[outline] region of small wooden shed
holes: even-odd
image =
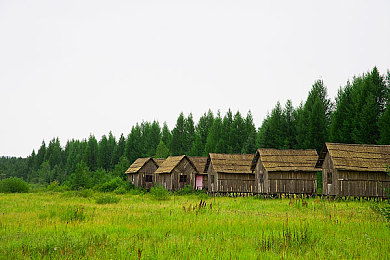
[[[210,153],[207,159],[205,170],[208,174],[208,190],[212,193],[252,193],[256,192],[255,175],[250,169],[253,158],[253,154],[222,154]]]
[[[374,145],[354,144],[326,143],[321,152],[315,167],[322,168],[323,192],[324,195],[339,196],[374,197],[388,197],[390,190],[390,176],[386,171],[390,165],[390,145]]]
[[[149,189],[153,186],[156,181],[155,171],[156,171],[159,166],[157,162],[153,158],[149,157],[145,158],[139,158],[129,167],[125,173],[126,174],[128,175],[128,179],[134,186]]]
[[[207,160],[207,157],[189,157],[189,158],[192,162],[196,168],[198,173],[197,174],[195,178],[195,190],[207,190],[208,175],[204,171]]]
[[[163,186],[166,190],[176,191],[188,185],[194,188],[195,184],[195,177],[198,172],[195,166],[187,156],[183,155],[181,156],[169,156],[161,165],[156,171],[156,179],[157,177],[156,184]]]
[[[254,156],[251,168],[255,172],[256,176],[257,192],[261,194],[275,195],[276,194],[317,194],[317,171],[319,170],[314,168],[318,158],[316,150],[294,150],[264,149],[258,149],[255,156]]]

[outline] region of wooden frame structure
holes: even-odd
[[[208,157],[204,172],[208,172],[208,191],[211,193],[256,193],[255,175],[250,169],[253,158],[253,154],[222,154],[210,153]]]
[[[208,174],[204,172],[205,166],[207,161],[207,157],[189,157],[189,158],[192,162],[196,168],[198,173],[196,174],[195,181],[194,189],[197,190],[207,190],[208,188]]]
[[[251,170],[255,171],[257,187],[257,193],[270,195],[283,194],[307,194],[312,195],[317,194],[317,171],[319,170],[314,168],[317,161],[318,156],[315,150],[294,150],[264,149],[258,149],[253,159],[252,163]]]
[[[146,157],[148,158],[139,158],[129,167],[125,173],[126,174],[128,175],[128,179],[134,186],[149,189],[153,186],[156,181],[156,177],[155,172],[158,169],[159,165],[156,161],[160,162],[161,164],[161,159],[154,159],[150,157]]]
[[[390,164],[390,145],[374,145],[354,144],[326,143],[321,152],[316,165],[317,168],[322,168],[323,194],[333,196],[373,197],[388,197],[390,193],[390,176],[388,172]]]
[[[161,165],[156,171],[156,181],[157,185],[161,185],[166,189],[172,191],[176,191],[183,188],[188,185],[194,188],[195,184],[195,177],[198,172],[195,166],[192,162],[185,154],[181,156],[169,156]]]

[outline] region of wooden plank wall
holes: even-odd
[[[367,172],[347,171],[343,171],[339,170],[339,177],[338,181],[339,183],[339,196],[346,196],[369,197],[388,197],[390,190],[390,176],[383,172]]]
[[[311,194],[315,195],[317,192],[317,176],[316,172],[291,171],[287,172],[268,172],[269,186],[269,194],[278,194],[282,193],[289,194]]]
[[[157,166],[150,160],[139,170],[138,176],[138,180],[139,186],[144,187],[142,188],[150,189],[156,182],[156,176],[155,171],[157,170]],[[146,175],[152,175],[152,182],[146,182]]]
[[[217,192],[224,192],[247,193],[255,193],[257,189],[255,186],[255,174],[237,173],[238,174],[226,173],[218,173],[218,188]]]

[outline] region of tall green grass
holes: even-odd
[[[256,199],[252,197],[238,198],[219,197],[215,198],[200,198],[196,196],[170,196],[168,200],[159,200],[150,195],[117,195],[121,200],[115,204],[99,204],[87,197],[73,196],[64,196],[59,193],[33,193],[31,194],[0,194],[0,259],[6,258],[15,259],[27,258],[84,259],[246,259],[278,258],[291,259],[301,258],[308,259],[347,259],[355,258],[386,259],[390,250],[390,229],[389,222],[379,214],[372,210],[372,203],[368,201],[331,201],[318,199]],[[383,202],[377,205],[381,208],[387,205]],[[98,193],[95,197],[103,196]]]

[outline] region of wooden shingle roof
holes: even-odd
[[[248,173],[252,173],[251,169],[251,165],[253,158],[254,154],[222,154],[210,153],[207,162],[205,169],[205,173],[206,172],[211,162],[215,172],[221,173],[243,173],[247,174]]]
[[[327,153],[329,152],[333,163],[334,167],[339,170],[364,171],[369,171],[384,172],[390,165],[390,145],[377,145],[355,144],[327,143],[326,143],[321,153],[316,165],[318,168],[322,167],[323,162]]]
[[[125,174],[131,174],[136,173],[150,160],[152,160],[155,164],[154,160],[150,157],[146,157],[148,158],[139,158],[136,160],[134,162],[126,171]]]
[[[305,150],[301,149],[297,150],[288,149],[290,150],[270,149],[258,149],[255,156],[253,160],[251,169],[254,170],[256,166],[258,160],[260,159],[263,164],[264,168],[268,171],[319,171],[315,167],[318,157],[316,150]]]
[[[153,158],[153,159],[156,163],[158,166],[158,167],[162,165],[161,164],[166,160],[163,158]]]
[[[156,171],[155,173],[157,174],[164,173],[171,173],[176,166],[183,160],[188,160],[192,166],[196,169],[192,162],[189,159],[186,155],[181,155],[183,156],[170,156],[166,159],[165,160]]]
[[[207,161],[207,157],[189,157],[189,158],[192,162],[196,168],[199,174],[200,173],[204,173],[205,166]]]

